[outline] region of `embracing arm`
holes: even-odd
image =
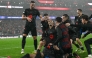
[[[58,26],[56,30],[57,30],[57,38],[55,42],[54,41],[54,45],[58,44],[58,43],[62,38],[62,31]]]

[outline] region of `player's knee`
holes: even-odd
[[[76,38],[76,41],[79,41],[79,38]]]
[[[28,34],[24,34],[22,35],[26,37],[27,35]]]
[[[37,38],[37,36],[33,36],[33,39],[36,40]]]
[[[44,44],[43,41],[40,41],[40,45],[42,46]]]

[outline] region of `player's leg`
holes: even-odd
[[[84,51],[84,48],[81,41],[80,42],[81,35],[79,31],[76,38],[77,43],[80,45],[80,49]]]
[[[45,34],[43,31],[42,36],[42,38],[41,38],[37,49],[41,50],[42,47],[45,43],[45,39],[44,41],[45,37],[44,38]]]
[[[84,48],[82,44],[82,43],[79,38],[76,38],[77,43],[80,45],[80,49],[83,50],[84,50]]]
[[[74,41],[72,42],[77,48],[81,48],[80,47],[76,42],[76,35],[73,35],[72,40]]]
[[[75,42],[76,40],[76,35],[74,35],[70,36],[71,40],[70,38],[71,45],[74,44],[78,49],[79,47],[79,45]],[[73,47],[72,48],[73,50]]]
[[[41,49],[44,44],[43,38],[41,38],[38,46],[37,49],[41,50]]]
[[[84,42],[86,48],[88,53],[88,57],[90,57],[91,56],[92,58],[91,51],[91,47],[90,46],[92,43],[92,38],[89,39],[85,41]]]
[[[44,46],[46,44],[46,41],[43,39],[40,40],[39,45],[38,45],[37,52],[36,52],[36,57],[38,57],[37,55],[41,54],[39,52],[40,52],[40,50],[41,50],[42,46]],[[40,57],[40,56],[39,57]]]
[[[80,48],[78,44],[74,41],[73,40],[73,44],[78,48]]]
[[[70,39],[71,44],[72,46],[73,41],[74,40]]]
[[[34,41],[34,45],[35,51],[36,53],[37,47],[37,32],[36,27],[32,29],[31,28],[31,33]]]
[[[41,49],[43,45],[43,41],[40,41],[37,49],[41,50]]]
[[[21,54],[25,53],[24,52],[24,50],[26,42],[26,38],[29,32],[30,31],[26,28],[25,28],[23,33],[22,42],[22,47]]]
[[[72,48],[72,47],[68,49],[67,54],[68,52],[67,58],[72,58],[72,50],[73,52]]]
[[[80,48],[78,44],[76,43],[74,39],[70,39],[71,45],[73,44],[78,48]]]
[[[43,58],[44,54],[39,52],[40,53],[34,54],[28,54],[28,53],[21,57],[22,58]]]
[[[73,39],[73,44],[79,49],[75,50],[77,51],[81,48],[80,47],[76,42],[76,34]]]
[[[72,47],[68,48],[63,48],[64,53],[64,57],[67,58],[72,58]]]

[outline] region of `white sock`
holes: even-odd
[[[92,56],[90,53],[88,56],[88,57]]]

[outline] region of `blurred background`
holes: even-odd
[[[0,37],[5,36],[13,36],[22,35],[24,28],[25,24],[25,20],[22,20],[21,17],[22,14],[25,9],[30,7],[30,2],[31,0],[0,0]],[[89,17],[92,13],[92,0],[32,0],[35,1],[36,3],[36,8],[37,8],[43,16],[44,13],[48,13],[50,17],[50,18],[54,20],[56,16],[62,16],[63,14],[67,14],[69,15],[71,20],[72,20],[73,23],[74,19],[74,15],[75,16],[77,15],[76,10],[80,8],[81,9],[83,10],[83,14],[87,14]],[[40,20],[37,16],[37,27],[38,35],[41,35],[42,34]]]

